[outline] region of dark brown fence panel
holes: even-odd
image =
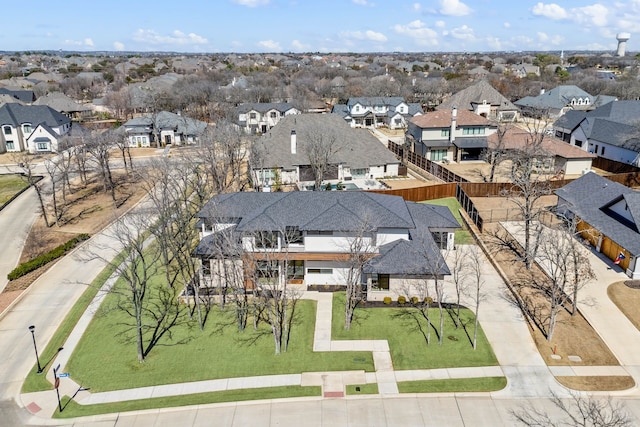
[[[610,180],[621,184],[631,188],[640,187],[640,172],[630,172],[628,173],[624,173],[613,175],[609,175],[605,177]]]
[[[366,190],[370,192],[381,194],[400,196],[401,197],[408,201],[415,201],[415,202],[456,196],[456,183],[448,183],[442,184],[425,186],[402,189],[378,190]]]
[[[603,158],[598,157],[592,160],[592,167],[600,169],[617,174],[623,173],[636,172],[640,172],[640,168],[635,166]]]

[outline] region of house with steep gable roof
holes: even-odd
[[[560,85],[548,91],[542,90],[538,96],[528,96],[514,102],[514,104],[520,108],[523,115],[534,117],[548,118],[558,118],[570,110],[577,110],[588,111],[618,99],[612,96],[604,95],[593,96],[575,85]]]
[[[0,153],[7,152],[18,152],[27,150],[29,148],[28,139],[36,128],[40,125],[46,125],[48,128],[42,128],[43,132],[48,133],[53,132],[59,137],[67,134],[71,128],[71,120],[66,116],[50,107],[46,106],[23,105],[18,103],[8,103],[0,107]],[[48,146],[53,149],[55,144]]]
[[[640,166],[640,101],[627,100],[610,102],[592,111],[587,112],[577,111],[570,111],[554,122],[553,127],[555,136],[578,148],[603,158],[633,165]]]
[[[387,127],[390,129],[402,129],[406,128],[408,120],[419,115],[423,114],[422,105],[415,103],[408,103],[401,97],[356,97],[349,98],[346,104],[337,104],[332,109],[332,113],[340,116],[352,127],[366,127],[370,128],[383,127]]]
[[[289,103],[244,103],[239,105],[237,109],[238,115],[238,125],[250,134],[265,133],[278,124],[281,119],[287,116],[301,114],[301,112]]]
[[[519,108],[512,103],[493,87],[490,83],[485,80],[481,80],[476,83],[454,94],[436,107],[436,110],[451,110],[454,106],[460,110],[468,110],[489,119],[504,122],[510,122],[517,121],[520,115]]]
[[[248,291],[256,287],[260,289],[265,272],[274,272],[280,287],[295,285],[308,289],[318,286],[344,290],[354,251],[368,259],[358,274],[367,299],[380,301],[387,296],[417,296],[416,280],[422,283],[451,274],[441,252],[454,249],[454,233],[459,225],[447,207],[407,202],[400,197],[366,192],[295,192],[275,193],[242,192],[214,196],[199,213],[201,239],[193,254],[203,262],[199,284],[217,288],[230,286]],[[362,239],[362,243],[356,246],[352,244],[357,239]],[[407,294],[413,288],[416,294]]]
[[[577,219],[577,231],[596,249],[622,268],[628,276],[635,280],[640,279],[640,263],[637,259],[640,255],[640,192],[591,172],[586,174],[555,191],[558,197],[557,206],[557,211],[567,217]]]

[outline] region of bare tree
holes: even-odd
[[[488,176],[483,176],[484,182],[494,182],[496,170],[503,162],[509,158],[506,146],[505,136],[508,129],[507,125],[503,124],[499,124],[497,128],[495,140],[496,142],[487,148],[482,155],[484,161],[488,163],[490,167]]]
[[[111,151],[113,144],[110,132],[107,132],[100,133],[94,133],[85,142],[85,146],[87,150],[92,156],[94,161],[96,161],[100,171],[100,175],[103,186],[103,191],[108,192],[111,196],[115,204],[117,202],[116,198],[115,189],[116,185],[113,176],[110,163]]]
[[[540,202],[544,196],[551,194],[551,188],[549,180],[543,175],[536,172],[548,156],[542,145],[544,134],[541,120],[534,120],[531,124],[527,137],[522,148],[512,151],[510,158],[512,162],[511,175],[511,187],[501,194],[507,197],[517,208],[524,224],[524,252],[522,257],[528,270],[534,261],[537,250],[536,244],[537,240],[536,235],[541,231],[537,224],[544,210]]]
[[[470,272],[471,285],[468,289],[468,294],[474,303],[474,324],[473,345],[474,351],[477,347],[477,335],[479,327],[479,311],[481,302],[484,300],[485,296],[483,289],[485,283],[482,277],[481,267],[482,265],[482,256],[479,248],[474,247],[473,250],[467,251],[468,255],[468,265]]]
[[[58,184],[62,183],[62,188],[66,187],[64,181],[61,182],[61,177],[59,173],[59,169],[55,161],[47,160],[44,163],[45,169],[49,177],[49,181],[50,185],[49,190],[49,194],[53,211],[53,216],[54,224],[59,226],[64,212],[64,202],[61,206],[58,201]]]
[[[48,216],[44,196],[42,177],[36,174],[33,156],[29,155],[29,153],[23,151],[12,154],[12,158],[22,172],[23,177],[29,185],[33,187],[36,193],[38,200],[42,216],[47,228],[51,226]]]
[[[579,247],[579,243],[565,228],[553,229],[545,228],[540,237],[538,262],[550,280],[544,282],[541,293],[546,296],[549,302],[546,340],[551,341],[554,333],[559,312],[570,302],[572,297],[577,299],[578,290],[595,276],[586,254],[586,249]],[[575,314],[575,300],[572,305]]]
[[[178,300],[176,290],[154,284],[153,279],[162,267],[160,252],[157,247],[147,235],[146,231],[149,225],[156,220],[149,208],[140,208],[115,221],[110,236],[118,251],[124,254],[124,261],[116,265],[112,260],[103,258],[104,248],[94,247],[92,256],[104,260],[113,266],[121,281],[115,284],[110,291],[118,297],[113,306],[106,306],[104,310],[117,310],[125,312],[129,320],[122,323],[124,329],[120,334],[125,340],[134,342],[139,362],[144,362],[150,351],[166,337],[170,335],[174,327],[185,322],[184,309]]]
[[[370,260],[375,250],[373,242],[375,230],[365,214],[365,218],[360,228],[354,231],[353,235],[347,238],[348,244],[346,251],[349,257],[347,265],[345,281],[346,285],[345,312],[345,321],[344,328],[349,331],[353,318],[355,309],[363,299],[362,284],[362,273],[364,265]]]
[[[521,409],[512,411],[512,415],[515,421],[522,425],[530,427],[559,427],[563,426],[584,427],[631,427],[634,423],[628,414],[623,404],[618,402],[614,402],[612,398],[600,399],[590,395],[586,395],[578,392],[571,392],[570,398],[564,399],[552,392],[551,400],[558,413],[551,414],[545,410],[536,408],[530,405]]]
[[[461,297],[467,293],[468,284],[467,282],[470,274],[469,251],[468,246],[458,246],[453,253],[452,278],[454,283],[456,296],[455,324],[457,329],[461,324],[461,318],[460,314],[461,310]]]
[[[300,296],[297,290],[289,286],[292,270],[295,265],[290,258],[288,247],[292,242],[298,241],[300,234],[299,230],[280,227],[278,229],[269,231],[259,231],[245,237],[245,250],[243,255],[245,266],[245,271],[257,291],[255,300],[256,306],[254,313],[258,314],[268,323],[274,342],[275,354],[280,354],[287,351],[292,327],[296,318],[296,307]],[[272,250],[279,247],[278,251]]]
[[[315,185],[313,190],[318,191],[322,191],[322,182],[326,173],[332,165],[334,155],[341,149],[337,135],[334,131],[318,127],[313,127],[305,134],[306,142],[306,151],[311,169],[313,173]]]

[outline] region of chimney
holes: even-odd
[[[543,95],[545,93],[545,89],[543,88],[541,88],[540,91],[540,95]]]
[[[297,131],[293,130],[291,132],[291,154],[296,154],[297,152],[297,139],[296,132]]]
[[[457,107],[453,105],[451,113],[451,124],[449,136],[449,143],[452,145],[455,139],[455,132],[457,125]]]

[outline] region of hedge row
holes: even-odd
[[[14,280],[23,276],[61,257],[74,248],[81,242],[90,238],[89,234],[81,234],[46,253],[19,265],[7,275],[8,280]]]

